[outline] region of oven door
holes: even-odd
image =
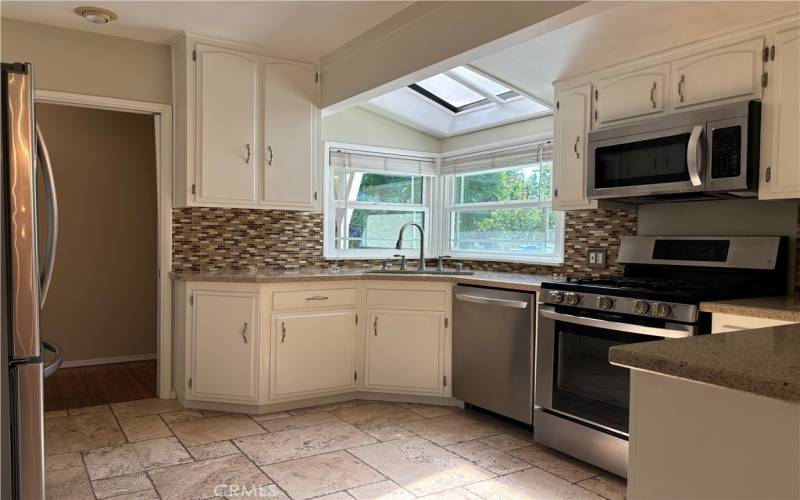
[[[539,312],[539,327],[537,343],[535,404],[546,411],[622,437],[628,437],[629,391],[629,369],[609,364],[608,355],[610,347],[651,341],[672,337],[684,337],[694,334],[694,326],[678,324],[668,324],[662,320],[640,319],[638,324],[558,312],[551,306],[541,305]],[[644,320],[651,324],[641,324]]]
[[[706,155],[706,123],[698,123],[679,127],[594,141],[590,141],[588,151],[587,194],[589,199],[627,197],[642,197],[663,194],[678,194],[704,191]]]

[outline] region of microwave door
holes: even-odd
[[[703,191],[706,159],[705,154],[706,133],[704,124],[694,124],[679,127],[590,142],[589,146],[588,185],[588,197],[594,199],[632,197],[642,197],[663,194],[689,193]]]

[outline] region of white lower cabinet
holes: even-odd
[[[343,310],[302,312],[273,315],[271,325],[271,372],[270,399],[279,399],[350,391],[354,389],[356,350],[356,314],[353,309]]]
[[[712,313],[712,334],[744,330],[770,327],[791,324],[791,322],[771,319],[746,316],[741,316],[722,313]]]
[[[442,394],[444,386],[444,329],[445,313],[436,311],[374,310],[369,310],[366,337],[366,362],[365,389],[389,392],[404,392]]]
[[[192,325],[188,341],[189,365],[188,398],[194,400],[248,403],[258,401],[259,311],[259,293],[238,290],[193,289],[191,293]]]
[[[174,324],[173,373],[174,388],[181,401],[189,407],[243,411],[265,412],[272,405],[281,409],[301,401],[309,405],[314,398],[324,398],[361,391],[419,396],[449,397],[448,380],[451,352],[449,326],[451,283],[366,282],[264,284],[178,281],[174,289],[175,320]]]

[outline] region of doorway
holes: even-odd
[[[45,382],[45,410],[50,411],[154,397],[157,393],[158,307],[159,229],[156,126],[152,115],[57,104],[38,103],[36,109],[38,122],[46,139],[52,160],[59,205],[59,236],[53,280],[41,317],[41,336],[60,345],[64,353],[63,367]]]

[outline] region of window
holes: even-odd
[[[435,172],[434,158],[403,156],[377,152],[335,149],[329,151],[329,172],[330,188],[328,192],[331,199],[326,225],[325,256],[336,258],[385,258],[400,252],[409,256],[418,255],[421,240],[419,232],[413,229],[408,229],[404,239],[402,252],[396,251],[395,246],[400,228],[407,222],[414,222],[420,225],[428,232],[431,218],[431,193]],[[426,245],[426,253],[430,253],[430,245]]]
[[[353,145],[326,145],[329,160],[326,176],[325,257],[341,259],[384,259],[400,252],[408,257],[417,257],[421,241],[417,230],[407,228],[402,251],[394,250],[400,227],[407,222],[419,223],[425,230],[425,255],[433,258],[444,253],[461,259],[496,260],[547,263],[560,263],[563,259],[563,214],[552,210],[552,149],[549,141],[503,149],[439,159],[408,154],[399,151],[358,149]]]
[[[448,137],[489,127],[551,113],[550,107],[471,67],[460,66],[372,99],[361,106],[440,137]]]
[[[498,151],[457,158],[444,158],[441,170],[446,174],[445,216],[448,230],[444,251],[455,257],[489,260],[504,260],[538,262],[561,262],[563,258],[563,214],[552,211],[552,161],[551,144],[547,142],[505,151]]]

